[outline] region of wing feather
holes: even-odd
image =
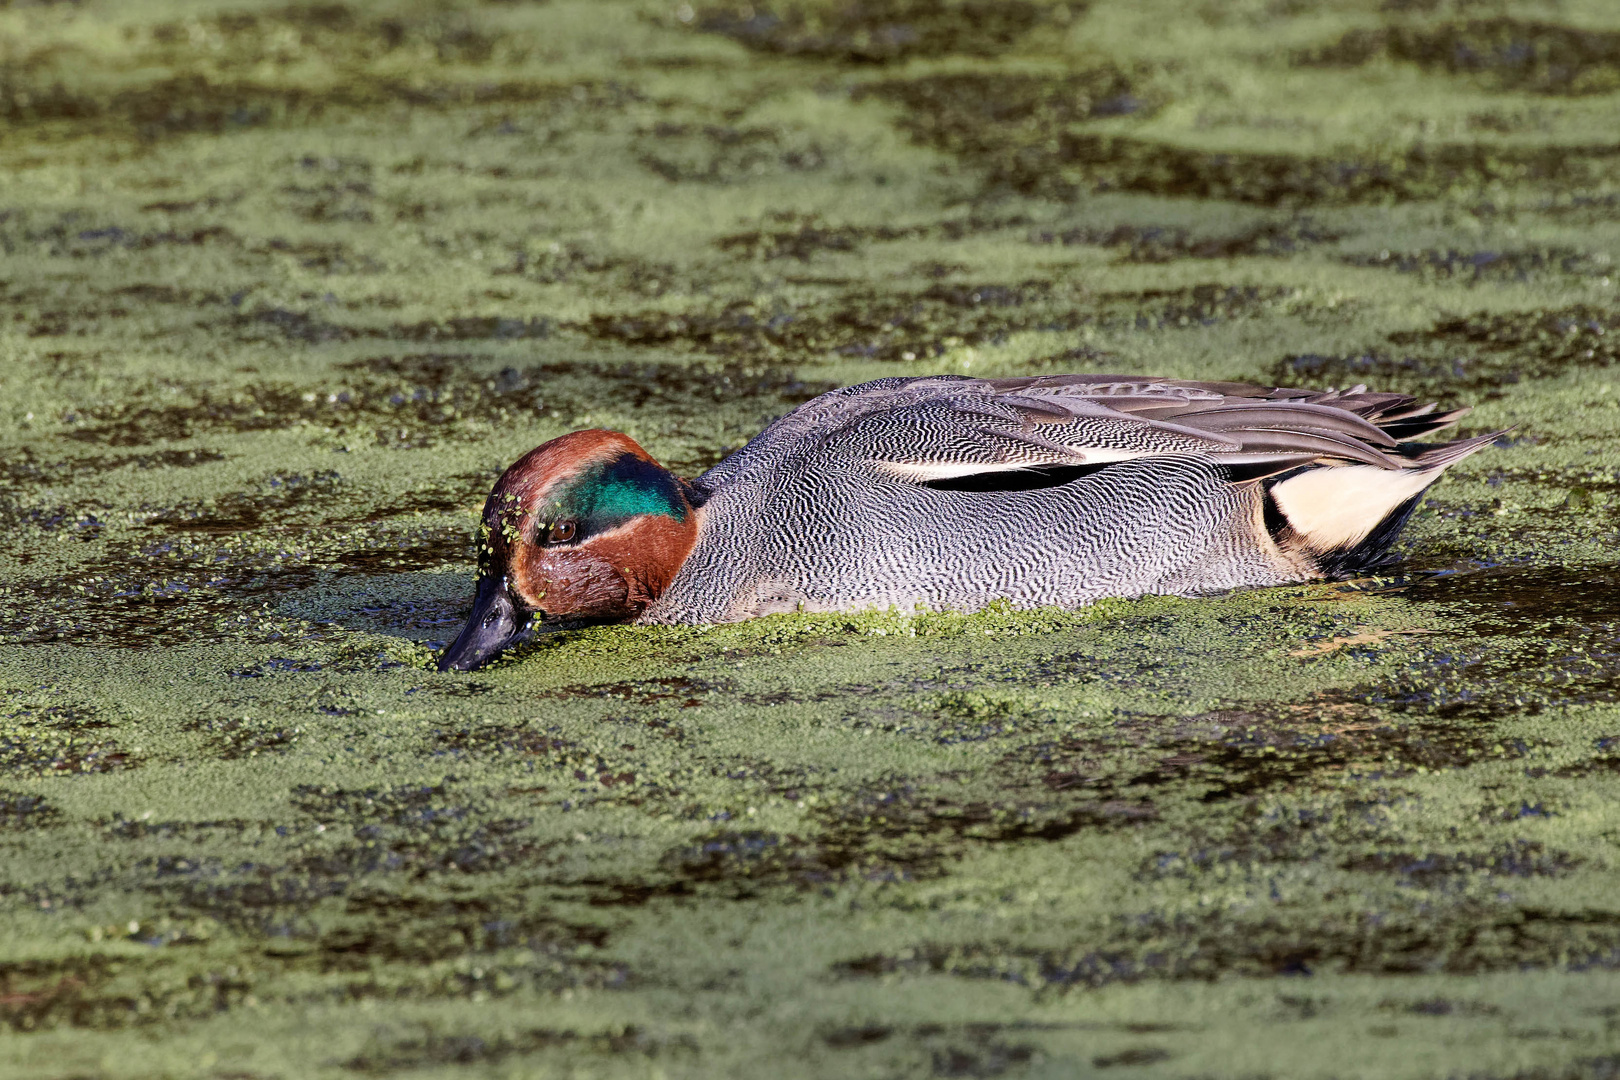
[[[1095,465],[1153,456],[1198,454],[1230,466],[1235,480],[1266,476],[1313,462],[1372,465],[1387,471],[1421,467],[1425,459],[1396,446],[1455,423],[1467,410],[1441,411],[1406,395],[1368,392],[1364,386],[1326,391],[1116,375],[1071,375],[979,380],[963,376],[893,377],[826,393],[784,416],[743,449],[694,482],[697,490],[712,490],[754,467],[793,458],[805,469],[860,462],[892,476],[917,483],[989,473],[1057,466]]]

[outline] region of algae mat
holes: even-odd
[[[1611,1077],[1620,1071],[1620,267],[1620,17],[1608,1],[1103,3],[904,0],[770,4],[81,2],[0,5],[0,927],[0,1075],[22,1077],[671,1076]],[[822,388],[890,374],[1090,369],[1323,386],[1363,382],[1478,406],[1463,431],[1513,430],[1438,486],[1386,577],[1193,601],[1150,599],[1067,612],[786,617],[726,628],[602,629],[553,638],[470,677],[429,667],[468,607],[476,509],[501,466],[539,441],[583,425],[624,429],[676,469],[698,471]]]

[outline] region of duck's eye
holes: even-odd
[[[573,539],[576,533],[576,522],[566,520],[553,523],[547,531],[545,543],[550,544],[556,544],[565,543]]]

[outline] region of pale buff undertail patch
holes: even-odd
[[[1364,465],[1348,465],[1311,469],[1275,485],[1269,493],[1299,539],[1313,551],[1328,552],[1352,547],[1362,540],[1398,506],[1417,495],[1439,478],[1445,466],[1423,469],[1387,470]]]

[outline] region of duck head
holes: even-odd
[[[633,619],[661,594],[694,547],[699,523],[685,483],[661,467],[627,435],[603,430],[574,432],[546,443],[524,455],[502,474],[485,504],[479,533],[477,593],[468,624],[439,660],[439,670],[467,670],[478,666],[534,630],[541,632]]]

